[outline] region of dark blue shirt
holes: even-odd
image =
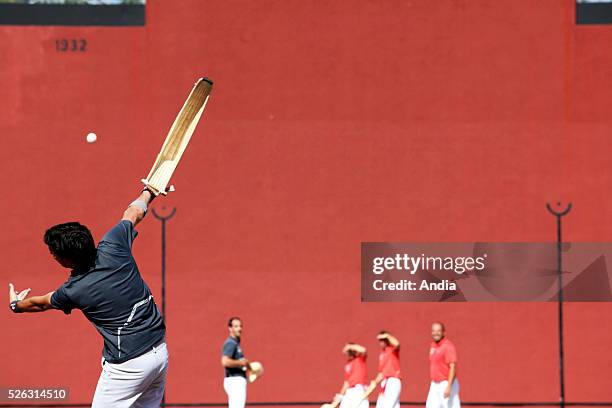
[[[223,343],[222,355],[228,357],[232,359],[237,360],[244,358],[243,352],[240,346],[240,339],[237,339],[231,336],[229,336],[227,340]],[[230,367],[232,368],[225,367],[225,377],[237,376],[241,376],[246,377],[246,374],[242,367]]]
[[[106,233],[98,244],[95,264],[82,271],[74,270],[68,280],[55,291],[51,298],[51,305],[69,315],[72,309],[80,309],[86,317],[94,326],[104,339],[103,357],[110,363],[121,363],[144,354],[153,346],[163,340],[165,335],[165,325],[161,315],[154,301],[150,290],[142,278],[131,252],[132,243],[137,234],[131,222],[124,219]]]

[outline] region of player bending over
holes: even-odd
[[[41,296],[26,297],[30,289],[16,293],[12,284],[9,284],[10,306],[14,313],[31,312],[40,312],[52,309],[62,310],[67,315],[74,309],[79,309],[103,337],[104,345],[101,364],[102,370],[92,402],[92,408],[159,407],[164,391],[168,361],[168,354],[165,342],[165,324],[148,287],[141,276],[131,251],[133,241],[137,235],[134,227],[143,219],[154,196],[146,189],[126,209],[120,222],[105,234],[96,247],[92,236],[87,227],[76,222],[70,222],[53,226],[45,232],[44,241],[49,248],[51,254],[60,265],[71,270],[68,280],[55,291]]]

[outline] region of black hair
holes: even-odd
[[[241,318],[235,316],[230,318],[229,317],[228,323],[228,327],[231,327],[234,320],[242,321]]]
[[[95,243],[92,235],[87,227],[77,222],[69,222],[55,225],[46,230],[44,237],[44,242],[49,248],[51,252],[54,256],[68,260],[74,264],[76,268],[81,268],[89,266],[95,260],[96,250]]]
[[[358,354],[353,349],[349,349],[347,352],[348,355],[354,357]],[[347,345],[354,345],[357,343],[351,342],[347,342]]]
[[[389,334],[390,334],[389,332],[385,330],[381,330],[378,335]],[[386,338],[381,339],[379,340],[382,341],[386,343],[388,345],[390,345],[390,343],[388,339]]]

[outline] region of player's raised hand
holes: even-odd
[[[9,292],[10,302],[14,301],[15,300],[21,300],[25,299],[29,292],[30,292],[31,288],[26,289],[17,293],[16,292],[12,283],[9,283]]]
[[[385,332],[377,335],[377,340],[382,340],[389,339],[389,333]]]

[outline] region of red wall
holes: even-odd
[[[574,26],[574,0],[519,1],[256,1],[148,0],[146,28],[0,27],[0,131],[4,152],[0,170],[4,176],[1,280],[42,293],[55,289],[68,275],[51,260],[41,238],[46,226],[74,219],[89,225],[98,239],[120,216],[147,173],[169,127],[195,79],[205,74],[215,80],[214,94],[174,180],[178,192],[156,204],[178,207],[177,215],[168,225],[168,341],[172,358],[167,393],[169,402],[224,401],[219,357],[227,317],[240,314],[245,320],[244,347],[248,357],[264,361],[267,374],[249,389],[250,401],[316,401],[330,398],[342,382],[342,343],[351,339],[371,348],[370,369],[375,374],[376,332],[385,327],[402,340],[403,400],[424,400],[427,391],[429,323],[441,319],[459,350],[462,399],[473,401],[557,401],[556,304],[361,304],[359,296],[359,250],[361,241],[554,241],[556,224],[543,205],[548,201],[573,201],[574,209],[565,221],[565,239],[579,241],[610,241],[610,129],[612,26]],[[0,385],[71,386],[72,402],[89,402],[98,379],[101,339],[79,312],[67,317],[58,312],[15,316],[6,309],[0,315]],[[574,401],[612,400],[610,384],[612,331],[611,304],[567,304],[567,397]],[[160,224],[150,216],[142,225],[135,246],[136,258],[159,303]],[[54,47],[56,38],[87,38],[86,53],[58,53]],[[100,140],[91,146],[83,140],[89,131],[97,132]]]

